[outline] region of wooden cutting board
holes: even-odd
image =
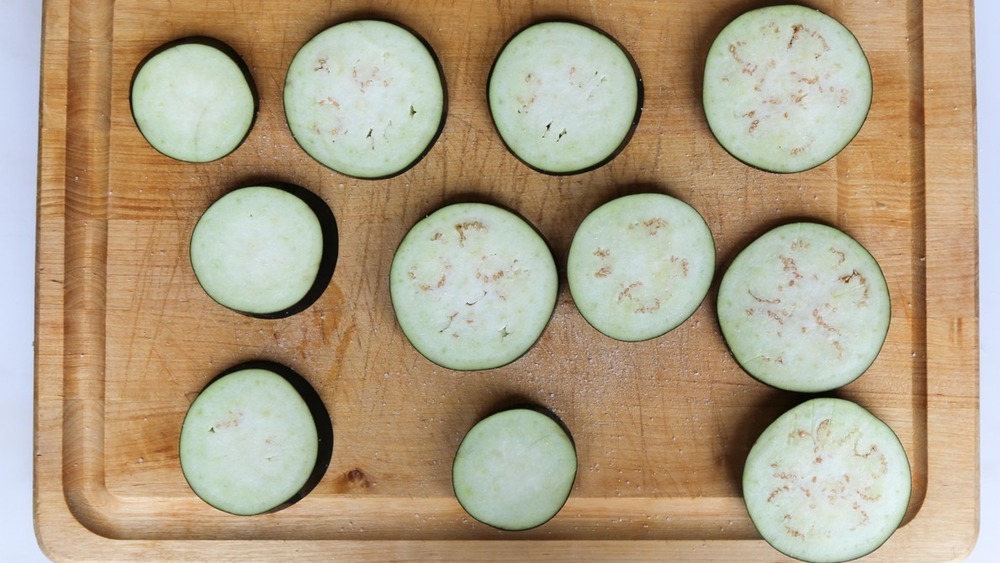
[[[680,197],[702,212],[716,239],[719,273],[751,238],[780,223],[804,218],[837,225],[862,242],[883,265],[892,295],[893,321],[885,348],[868,373],[836,393],[867,406],[898,433],[913,464],[914,494],[903,526],[871,560],[940,561],[959,558],[971,548],[978,529],[978,313],[972,1],[968,0],[813,1],[856,33],[872,64],[875,92],[871,114],[857,138],[833,161],[801,174],[774,175],[739,164],[715,143],[700,109],[701,63],[715,32],[756,1],[724,1],[359,2],[46,0],[44,10],[37,280],[35,519],[41,546],[54,560],[108,560],[549,559],[763,560],[780,558],[753,530],[740,499],[741,462],[760,430],[803,397],[768,389],[743,373],[728,354],[714,318],[715,286],[695,316],[667,335],[642,343],[613,342],[590,328],[573,306],[562,271],[574,229],[591,209],[618,195],[650,190]],[[488,372],[455,373],[432,365],[410,347],[395,323],[386,285],[392,252],[410,225],[445,202],[490,201],[518,211],[548,239],[563,277],[556,312],[538,343],[517,362]],[[423,160],[401,176],[377,181],[345,178],[312,161],[296,144],[283,121],[281,91],[286,66],[302,43],[329,25],[361,16],[398,20],[425,38],[440,59],[448,89],[448,114],[441,136]],[[633,56],[642,74],[645,96],[641,119],[627,148],[607,165],[583,174],[555,177],[528,170],[505,150],[490,121],[484,88],[491,63],[504,41],[525,25],[554,17],[583,21],[612,34]],[[308,497],[287,509],[260,517],[234,517],[212,509],[192,494],[179,470],[177,441],[186,407],[210,377],[251,358],[278,361],[303,374],[320,393],[334,421],[334,456],[324,479]],[[224,309],[207,298],[191,273],[187,245],[194,223],[206,206],[231,188],[264,181],[292,182],[318,193],[333,209],[340,238],[334,279],[313,307],[283,320],[255,320]],[[227,158],[208,164],[179,164],[146,145],[132,121],[127,93],[134,68],[147,53],[165,42],[194,34],[226,41],[247,61],[260,93],[260,114],[246,142]],[[503,534],[468,519],[450,493],[450,461],[463,434],[476,420],[497,407],[525,399],[551,408],[566,424],[576,440],[581,467],[571,498],[554,520],[532,531]]]

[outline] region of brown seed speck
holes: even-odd
[[[484,231],[487,230],[484,224],[479,221],[468,221],[454,226],[459,236],[459,245],[464,247],[464,244],[467,239],[466,232],[470,230]]]
[[[659,217],[655,217],[647,220],[643,223],[648,230],[649,236],[656,236],[660,230],[667,227],[667,222],[663,219]]]
[[[759,303],[765,303],[774,305],[775,304],[781,304],[781,298],[768,299],[755,295],[752,291],[748,289],[748,293],[753,299]]]
[[[618,297],[618,303],[632,298],[631,291],[636,288],[642,286],[641,282],[636,281],[627,286],[623,287],[622,291],[619,292]]]

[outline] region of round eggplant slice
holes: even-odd
[[[315,417],[326,409],[317,409],[307,401],[310,395],[301,393],[294,382],[278,371],[264,368],[248,367],[221,375],[204,388],[191,405],[183,422],[180,438],[180,464],[185,478],[194,492],[207,503],[223,511],[238,515],[255,515],[280,509],[300,499],[319,479],[332,449],[332,429]],[[322,427],[331,434],[325,438],[319,433]]]
[[[773,387],[798,392],[823,392],[845,385],[860,376],[876,358],[886,338],[890,322],[890,296],[884,276],[877,262],[861,244],[839,229],[815,223],[793,223],[778,227],[764,234],[739,253],[724,274],[719,287],[717,313],[723,335],[736,360],[750,375]]]
[[[592,169],[608,162],[626,145],[639,118],[642,95],[641,82],[636,66],[624,49],[605,33],[585,25],[571,22],[545,22],[528,27],[513,37],[501,51],[494,63],[488,82],[488,100],[493,120],[499,134],[511,152],[527,165],[539,171],[552,174],[572,174]]]
[[[295,56],[287,72],[284,87],[284,108],[287,122],[296,141],[314,159],[331,169],[347,176],[372,179],[393,176],[411,167],[428,151],[442,128],[445,109],[445,87],[437,61],[427,45],[410,31],[392,23],[375,20],[358,20],[338,24],[323,31],[306,43]]]
[[[415,224],[400,243],[392,262],[390,276],[391,301],[400,327],[413,346],[428,359],[441,366],[456,370],[478,370],[494,368],[510,363],[526,352],[538,339],[553,313],[558,285],[556,266],[547,244],[531,225],[511,212],[492,205],[479,203],[460,203],[443,207]]]
[[[267,317],[285,316],[302,309],[320,293],[332,269],[327,258],[334,250],[326,248],[331,242],[327,230],[334,227],[322,223],[316,209],[326,213],[328,222],[333,218],[317,197],[300,190],[309,202],[290,190],[269,186],[253,186],[238,189],[228,193],[210,206],[196,224],[191,237],[191,263],[197,279],[208,295],[223,306],[252,316]]]
[[[750,450],[743,473],[743,495],[750,518],[763,538],[778,551],[801,560],[816,562],[838,562],[852,560],[871,553],[885,542],[899,526],[905,514],[911,494],[910,466],[905,451],[893,430],[867,410],[853,402],[834,398],[820,398],[805,402],[783,414],[762,433]]]
[[[473,426],[461,443],[453,463],[453,485],[456,498],[469,515],[482,523],[504,530],[519,531],[540,526],[556,515],[570,495],[577,471],[577,456],[572,440],[559,423],[549,416],[531,408],[514,408],[489,416]]]
[[[226,156],[238,147],[248,134],[256,114],[256,93],[244,65],[230,49],[215,42],[191,39],[167,45],[151,54],[141,65],[133,78],[130,101],[133,117],[140,132],[153,148],[165,155],[178,160],[196,163],[213,161]]]
[[[621,197],[605,204],[590,213],[577,229],[569,251],[567,269],[569,288],[576,306],[587,321],[605,335],[622,341],[639,341],[657,337],[677,327],[695,311],[707,295],[715,271],[715,249],[713,236],[701,215],[690,205],[667,195],[648,193]]]
[[[710,49],[704,69],[703,102],[707,121],[718,142],[737,159],[760,169],[781,173],[800,172],[822,164],[840,153],[858,133],[867,117],[872,99],[872,76],[867,58],[855,36],[837,20],[817,10],[797,5],[782,5],[751,10],[736,18],[720,32]]]

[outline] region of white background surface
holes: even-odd
[[[4,391],[0,395],[0,561],[23,562],[47,561],[37,547],[32,524],[34,256],[37,174],[37,137],[39,58],[41,38],[41,0],[0,0],[0,69],[4,80],[0,87],[0,169],[8,172],[0,187],[0,265],[0,362],[0,378]],[[980,271],[981,371],[982,516],[980,538],[969,561],[990,563],[1000,560],[1000,477],[997,473],[1000,454],[1000,382],[996,379],[1000,358],[1000,292],[994,290],[1000,282],[1000,77],[1000,1],[979,0],[976,6],[979,143]]]

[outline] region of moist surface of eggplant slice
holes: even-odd
[[[401,241],[392,262],[390,276],[391,301],[400,327],[414,348],[437,365],[456,370],[481,370],[502,366],[520,357],[535,343],[550,319],[555,305],[558,281],[554,259],[546,243],[533,227],[515,214],[496,206],[479,203],[459,203],[445,206],[416,223]]]
[[[231,49],[214,41],[199,39],[189,39],[170,44],[153,53],[141,64],[132,81],[130,100],[133,117],[140,132],[154,149],[174,159],[195,163],[213,161],[228,155],[240,145],[248,134],[256,114],[256,93],[244,64]]]
[[[906,452],[892,429],[870,412],[854,402],[835,398],[820,398],[807,401],[783,414],[762,433],[749,452],[743,474],[743,495],[751,520],[765,540],[783,554],[806,561],[821,562],[848,561],[867,555],[883,544],[899,526],[907,510],[911,492],[911,474]]]
[[[268,186],[250,186],[231,191],[210,206],[196,224],[191,237],[191,263],[196,277],[207,294],[220,304],[236,311],[254,316],[284,316],[298,310],[308,297],[316,294],[318,282],[325,280],[322,269],[326,254],[335,250],[326,248],[328,237],[324,231],[334,227],[322,225],[316,212],[304,199],[283,188]]]
[[[568,174],[586,171],[608,162],[626,145],[639,118],[642,96],[641,80],[638,70],[625,50],[611,38],[599,30],[578,23],[557,21],[535,24],[516,34],[503,48],[494,63],[488,82],[488,100],[493,120],[499,134],[511,152],[530,167],[550,174]]]
[[[695,311],[707,295],[715,270],[715,248],[713,236],[701,215],[690,205],[664,194],[646,193],[626,196],[610,201],[591,212],[578,227],[570,248],[567,264],[568,283],[575,304],[586,320],[604,335],[623,341],[640,341],[660,336],[678,326]]]
[[[723,275],[718,292],[717,313],[724,338],[735,358],[748,373],[766,384],[785,390],[804,392],[823,392],[846,385],[862,374],[876,358],[886,338],[890,322],[890,295],[884,276],[876,260],[861,244],[839,229],[816,223],[801,222],[782,225],[759,237],[738,254]]]
[[[321,437],[314,410],[294,384],[278,371],[261,368],[245,368],[226,373],[206,386],[190,406],[183,423],[180,438],[180,463],[184,476],[194,492],[209,504],[223,511],[239,515],[255,515],[279,509],[301,497],[314,481],[318,481],[317,464],[330,461],[320,456],[321,444]]]
[[[314,159],[333,170],[348,176],[373,179],[392,176],[404,171],[417,162],[430,148],[440,131],[444,118],[446,98],[444,83],[437,61],[429,47],[410,31],[390,22],[375,20],[357,20],[337,24],[319,33],[300,49],[291,62],[284,84],[284,108],[287,122],[296,141]]]
[[[453,464],[453,485],[457,500],[472,517],[485,524],[504,530],[518,531],[540,526],[556,515],[570,495],[577,471],[577,456],[573,442],[561,425],[549,415],[530,408],[512,408],[492,415],[477,423],[467,434],[460,445]]]
[[[820,165],[837,155],[859,132],[868,114],[872,98],[872,77],[868,59],[854,35],[836,19],[814,9],[796,5],[781,5],[754,9],[736,18],[721,31],[710,48],[704,69],[703,102],[707,121],[718,142],[737,159],[764,170],[782,173],[800,172]]]

